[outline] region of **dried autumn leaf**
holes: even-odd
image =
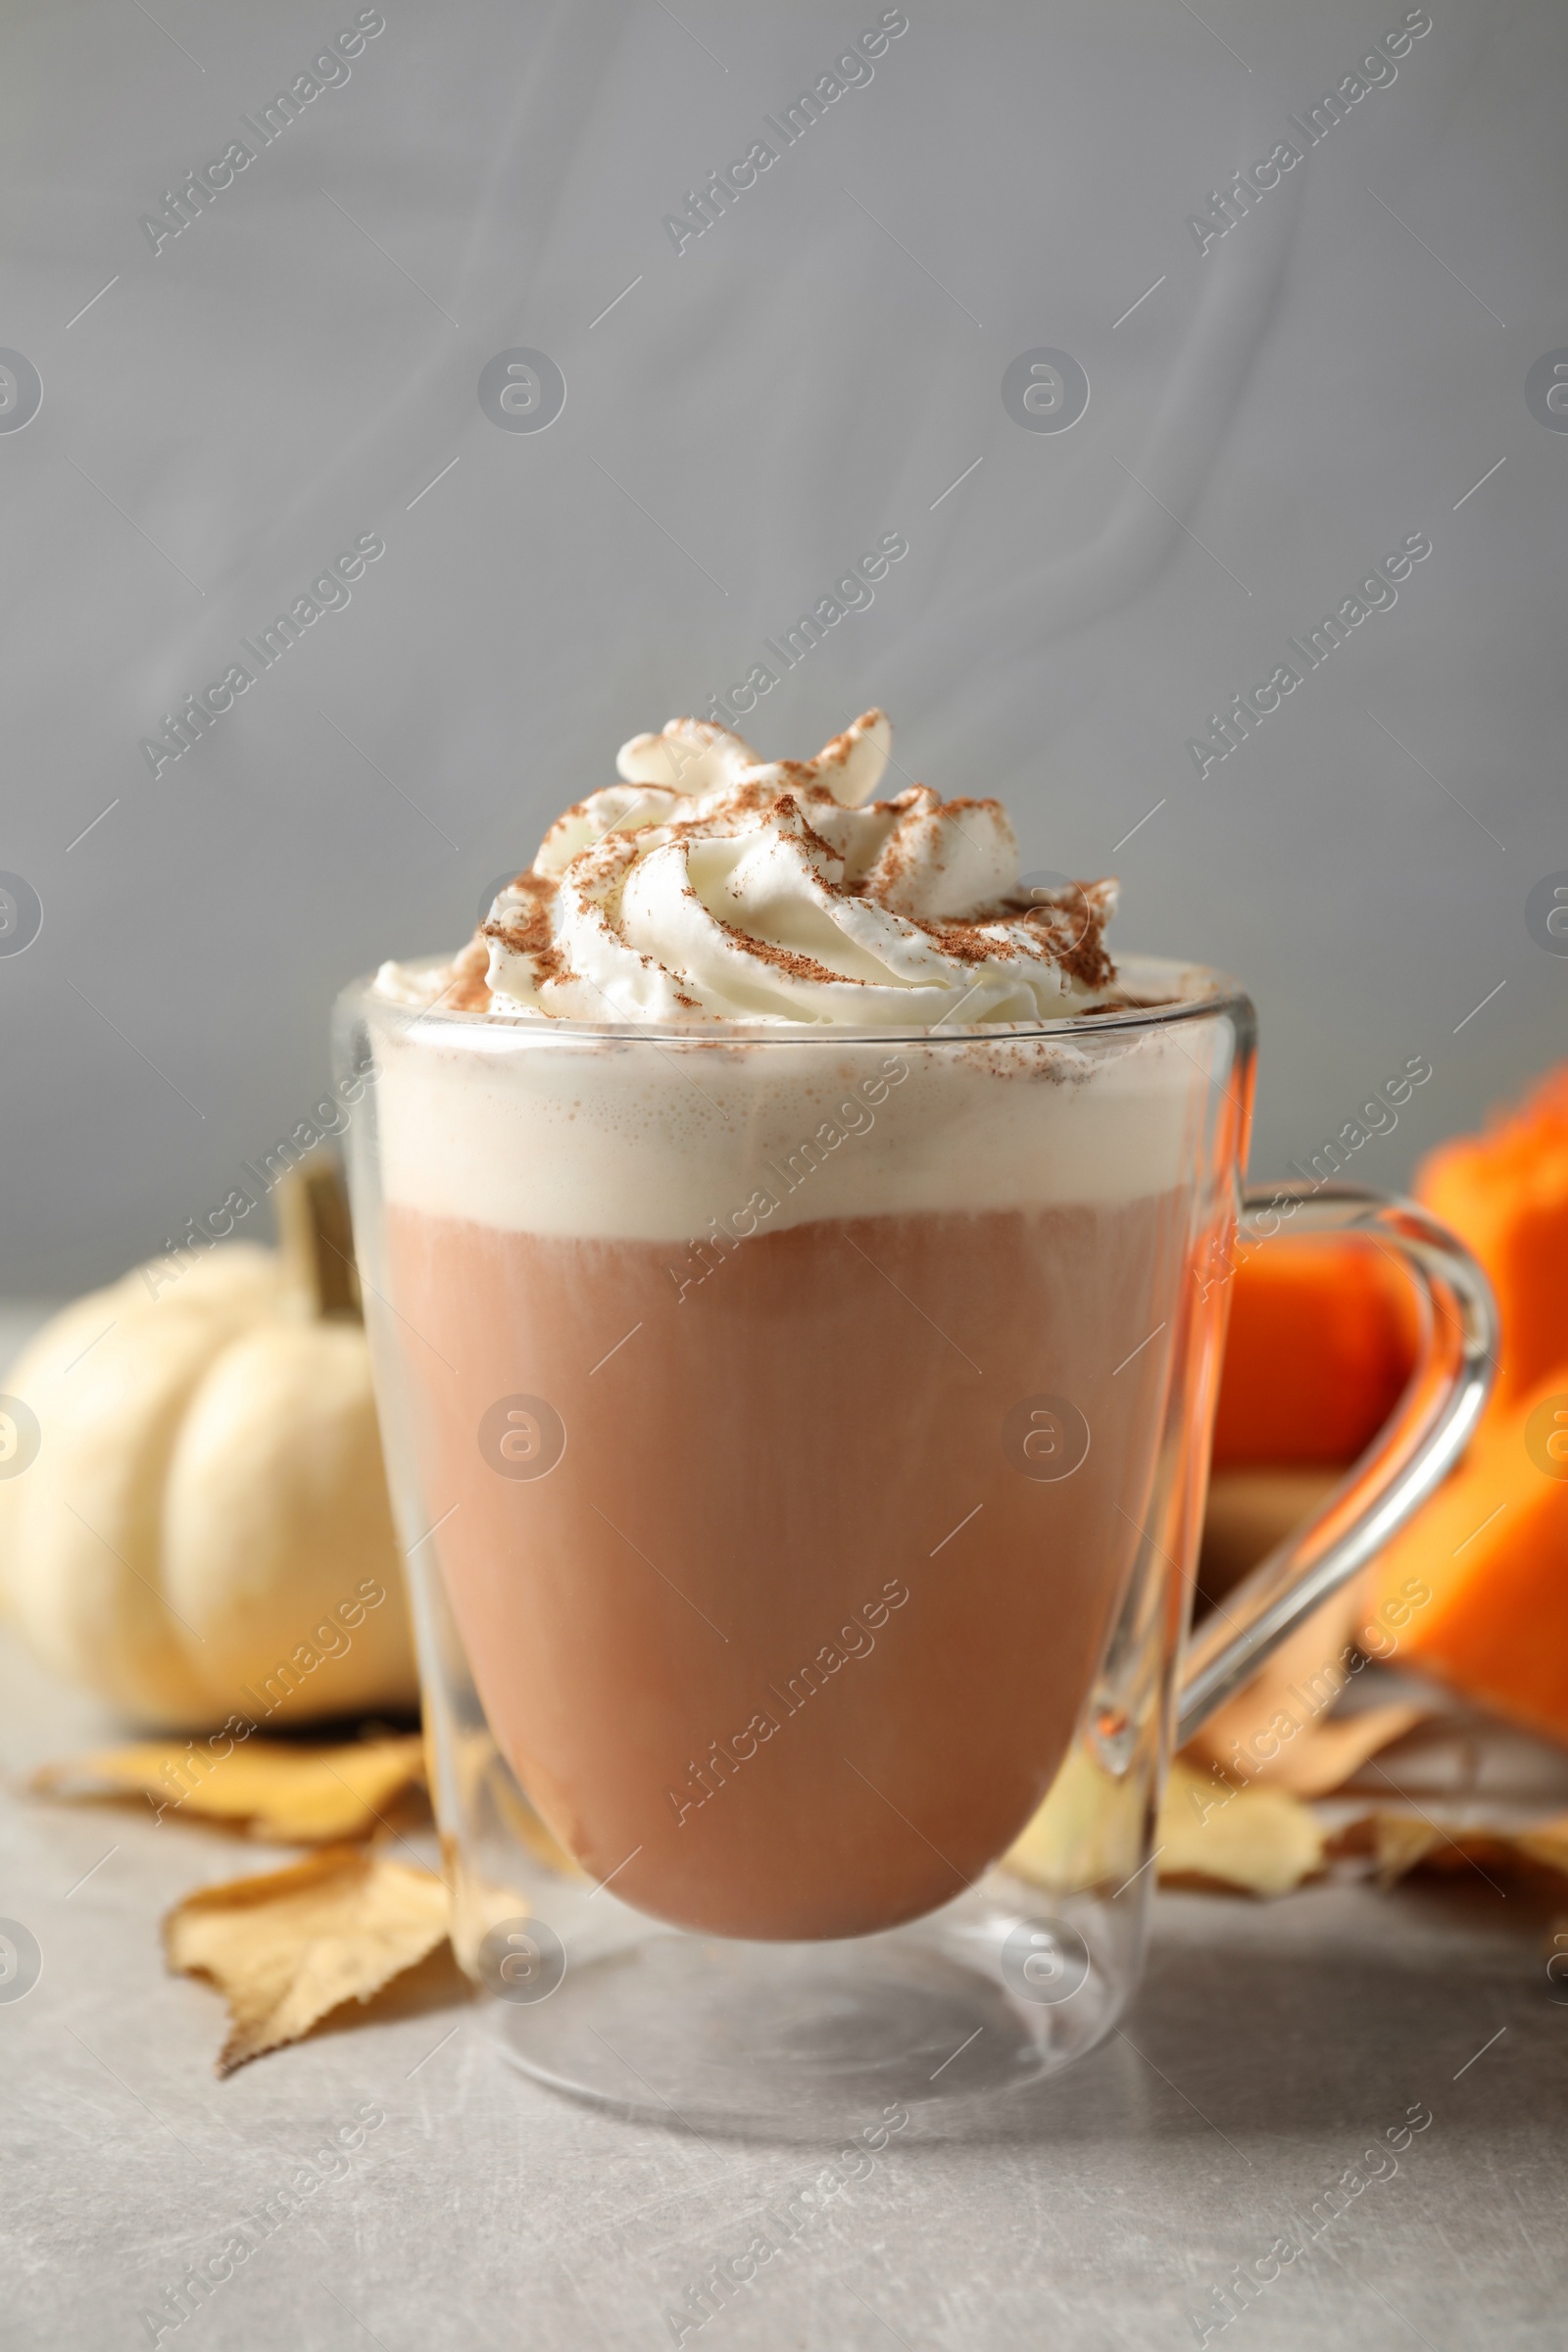
[[[1323,1867],[1324,1836],[1314,1816],[1296,1796],[1277,1788],[1226,1788],[1222,1783],[1177,1759],[1170,1768],[1154,1839],[1160,1883],[1218,1885],[1264,1896],[1287,1892]],[[1053,1892],[1136,1873],[1142,1822],[1142,1792],[1133,1781],[1117,1784],[1080,1758],[1070,1760],[1052,1794],[1006,1856],[1004,1867]]]
[[[247,1825],[253,1838],[275,1843],[323,1843],[368,1836],[397,1798],[423,1777],[422,1741],[417,1734],[317,1746],[253,1738],[233,1743],[224,1756],[204,1752],[193,1742],[136,1742],[45,1766],[33,1775],[29,1786],[40,1792],[75,1798],[145,1793],[160,1817],[169,1812]]]
[[[1004,1860],[1004,1866],[1034,1885],[1061,1894],[1099,1883],[1118,1884],[1137,1872],[1145,1826],[1145,1793],[1141,1782],[1133,1776],[1116,1778],[1081,1740],[1070,1749],[1050,1792]]]
[[[1333,1595],[1269,1657],[1250,1682],[1202,1726],[1183,1754],[1193,1765],[1219,1764],[1229,1777],[1249,1785],[1262,1782],[1303,1797],[1322,1796],[1342,1787],[1368,1759],[1427,1719],[1433,1709],[1406,1703],[1385,1705],[1331,1719],[1329,1712],[1350,1680],[1363,1607],[1352,1587]]]
[[[269,2049],[299,2039],[332,2010],[351,1999],[363,2002],[430,1953],[448,1933],[448,1898],[444,1882],[433,1873],[393,1863],[356,1846],[329,1848],[288,1868],[200,1889],[175,1906],[163,1924],[167,1958],[175,1972],[209,1976],[228,2001],[231,2029],[215,2070],[222,2077]]]
[[[1346,1827],[1336,1840],[1336,1851],[1373,1854],[1381,1886],[1388,1888],[1418,1869],[1449,1874],[1472,1867],[1490,1876],[1499,1875],[1535,1881],[1568,1879],[1568,1815],[1526,1828],[1505,1829],[1482,1824],[1445,1824],[1428,1816],[1380,1809]]]
[[[1247,1782],[1270,1778],[1282,1783],[1297,1750],[1311,1737],[1349,1680],[1348,1661],[1357,1603],[1353,1592],[1341,1590],[1319,1608],[1268,1657],[1251,1680],[1203,1724],[1184,1753],[1200,1764],[1216,1763]]]
[[[1386,1889],[1416,1869],[1434,1848],[1447,1844],[1445,1834],[1422,1816],[1386,1813],[1372,1815],[1368,1824],[1378,1867],[1379,1884]],[[1457,1860],[1459,1849],[1451,1848]]]
[[[1158,1874],[1162,1884],[1199,1882],[1236,1887],[1259,1896],[1288,1892],[1323,1867],[1325,1835],[1311,1811],[1293,1794],[1276,1788],[1245,1788],[1228,1792],[1221,1784],[1179,1760],[1172,1763],[1157,1823]]]
[[[1514,1832],[1511,1843],[1527,1860],[1568,1878],[1568,1817],[1559,1817],[1529,1831]]]

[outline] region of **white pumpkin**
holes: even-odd
[[[322,1317],[307,1258],[227,1242],[196,1260],[158,1260],[66,1309],[38,1334],[0,1385],[37,1419],[36,1457],[0,1483],[0,1587],[23,1633],[45,1663],[145,1724],[199,1729],[237,1713],[273,1732],[321,1716],[416,1705],[416,1683],[401,1567],[388,1502],[364,1327],[347,1313]]]

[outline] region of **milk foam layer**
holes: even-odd
[[[1185,1021],[1175,1028],[1091,1024],[1067,1034],[836,1041],[820,1032],[721,1041],[600,1033],[410,1010],[369,994],[362,1001],[370,1025],[383,1182],[388,1199],[428,1214],[545,1236],[687,1243],[715,1233],[737,1240],[823,1218],[1120,1203],[1182,1186],[1200,1155],[1198,1128],[1217,1058],[1230,1051],[1229,1023]],[[1190,1000],[1206,976],[1140,961],[1127,967],[1151,996]]]
[[[1117,896],[1112,880],[1023,891],[1013,828],[999,801],[962,797],[948,802],[918,783],[888,802],[869,802],[889,759],[893,730],[883,711],[867,710],[811,760],[765,761],[739,736],[711,722],[683,718],[623,745],[616,762],[622,782],[592,793],[552,825],[531,866],[501,892],[474,939],[445,970],[422,980],[396,964],[382,967],[383,993],[505,1016],[711,1027],[714,1023],[915,1027],[1047,1018],[1105,1003],[1116,978],[1102,939]]]

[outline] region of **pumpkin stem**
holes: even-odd
[[[318,1318],[362,1321],[363,1314],[349,1202],[340,1162],[333,1153],[316,1152],[289,1169],[276,1186],[274,1203],[282,1252],[293,1278],[311,1300]]]

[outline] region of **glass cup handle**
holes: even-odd
[[[1360,1571],[1441,1482],[1467,1444],[1491,1390],[1497,1341],[1496,1309],[1484,1272],[1452,1233],[1412,1202],[1353,1185],[1299,1183],[1246,1188],[1237,1238],[1264,1248],[1278,1233],[1363,1235],[1399,1259],[1423,1302],[1424,1344],[1421,1358],[1393,1418],[1315,1515],[1250,1572],[1187,1642],[1177,1702],[1176,1746],[1183,1746],[1215,1709],[1236,1692],[1297,1626]]]

